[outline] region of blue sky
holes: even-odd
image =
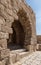
[[[36,33],[37,35],[41,35],[41,0],[26,0],[26,4],[27,2],[29,6],[30,5],[34,11],[36,15]]]

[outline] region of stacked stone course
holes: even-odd
[[[30,9],[32,8],[27,5],[26,4],[23,0],[0,0],[0,65],[8,65],[7,62],[8,64],[9,57],[10,49],[7,48],[8,43],[7,42],[8,38],[9,40],[9,35],[13,33],[12,26],[11,28],[12,24],[13,23],[14,23],[16,19],[18,22],[18,19],[21,24],[24,30],[25,34],[24,45],[23,44],[24,48],[25,48],[30,51],[32,51],[36,50],[36,47],[33,45],[36,45],[37,41],[36,38],[36,34],[35,30],[36,32],[35,27],[35,15],[32,9]],[[18,32],[17,30],[16,34]],[[20,32],[20,31],[19,30],[19,32]]]
[[[37,50],[41,51],[41,35],[37,35]]]

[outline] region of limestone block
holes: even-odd
[[[15,63],[14,64],[15,65],[25,65],[23,64],[27,65],[24,63],[24,64],[19,61]],[[13,65],[13,64],[12,64],[12,65]]]
[[[41,44],[39,44],[39,49],[41,52]]]
[[[9,27],[11,27],[11,21],[10,23],[7,19],[5,25]]]
[[[28,45],[24,48],[26,48],[26,50],[31,51],[33,51],[33,45]]]
[[[16,61],[18,61],[23,57],[21,55],[17,54]]]
[[[9,38],[9,34],[7,33],[0,32],[0,39],[8,39]]]
[[[3,24],[4,26],[5,22],[4,18],[0,16],[0,24]]]
[[[12,10],[7,8],[6,11],[9,15],[13,16],[13,11]]]
[[[3,7],[2,3],[0,3],[0,10],[4,10],[4,5]]]
[[[2,1],[4,0],[0,0],[0,4],[1,3],[7,7],[8,5],[7,0]]]
[[[35,48],[39,51],[41,51],[41,44],[37,44],[37,48]]]
[[[5,65],[5,61],[3,59],[1,62],[0,60],[0,65]]]
[[[4,59],[5,65],[9,65],[9,57],[5,58]]]
[[[36,49],[39,50],[39,45],[38,43]]]
[[[1,39],[0,42],[0,46],[3,48],[7,48],[7,40],[5,39]]]
[[[1,23],[0,25],[0,32],[1,30]]]
[[[11,28],[7,26],[2,26],[1,29],[3,32],[9,33],[13,33],[13,32],[12,28]]]
[[[4,11],[0,10],[0,14],[3,18],[4,16],[5,21],[7,19],[12,22],[13,20],[14,22],[14,17],[10,16],[6,11],[7,10],[2,10]]]
[[[0,61],[0,65],[8,65],[9,63],[9,58],[4,58],[4,59]]]
[[[12,7],[11,4],[11,0],[8,0],[9,4],[8,2],[8,9],[10,9],[11,11]]]
[[[0,52],[0,60],[5,58],[9,56],[9,49],[2,49],[1,47]]]
[[[12,8],[11,5],[11,1],[9,0],[8,1],[6,0],[2,1],[4,0],[0,0],[0,4],[1,2],[2,4],[3,5],[7,8],[11,9]]]
[[[15,54],[10,54],[10,56],[9,60],[10,58],[9,62],[12,63],[10,62],[15,63],[16,61],[16,54],[14,53]]]
[[[16,60],[18,61],[24,57],[25,57],[30,54],[28,53],[30,52],[20,52],[22,53],[18,53],[17,56]]]
[[[18,20],[18,17],[16,13],[13,13],[13,17],[17,20]]]

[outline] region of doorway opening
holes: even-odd
[[[14,50],[24,48],[25,35],[23,27],[19,20],[15,20],[12,24],[12,27],[11,25],[13,32],[12,34],[9,34],[9,39],[7,41],[8,44],[7,45],[10,50]]]

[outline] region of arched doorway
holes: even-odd
[[[12,24],[12,27],[11,25],[13,32],[12,34],[9,34],[8,45],[7,45],[10,50],[19,49],[24,47],[24,43],[25,35],[24,30],[19,20],[15,20]]]

